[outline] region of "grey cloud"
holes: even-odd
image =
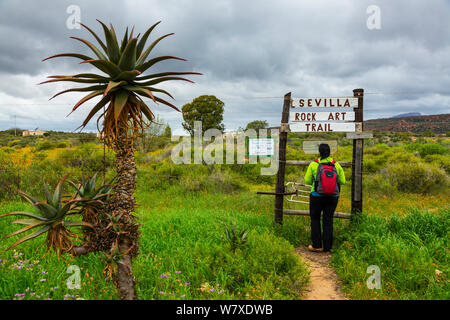
[[[294,96],[331,96],[352,94],[352,88],[363,87],[368,93],[407,92],[423,92],[425,95],[367,95],[365,99],[366,118],[416,111],[428,114],[445,113],[449,110],[450,82],[450,2],[443,0],[435,0],[431,3],[417,0],[409,1],[370,0],[355,1],[345,0],[337,2],[280,0],[275,2],[258,0],[238,1],[179,0],[153,1],[136,0],[118,1],[49,1],[4,0],[0,2],[0,76],[0,112],[12,114],[11,108],[5,109],[6,103],[15,103],[46,104],[45,110],[55,110],[63,104],[66,110],[75,103],[77,95],[48,101],[49,97],[65,87],[55,85],[35,86],[49,74],[68,74],[86,71],[90,66],[80,66],[76,60],[63,58],[40,63],[44,57],[63,52],[81,52],[91,54],[85,46],[68,36],[77,36],[95,41],[85,29],[66,29],[66,8],[72,4],[80,5],[82,21],[101,34],[101,29],[95,19],[113,23],[120,38],[125,27],[135,25],[137,33],[143,33],[154,21],[163,20],[155,31],[155,37],[172,32],[177,34],[162,41],[155,51],[156,55],[173,55],[188,58],[187,62],[171,61],[155,65],[155,71],[171,70],[201,71],[205,76],[191,78],[198,84],[170,85],[179,107],[201,94],[213,94],[225,102],[225,124],[228,129],[234,129],[256,119],[266,119],[272,126],[279,123],[283,95],[290,90]],[[65,119],[65,114],[57,112],[51,117],[35,108],[29,108],[28,115],[36,118],[42,127],[72,130],[78,126],[86,111],[82,110]],[[366,8],[373,3],[381,8],[381,30],[368,30]],[[174,128],[181,128],[182,115],[161,106],[154,106],[155,112],[161,115]],[[0,128],[5,129],[10,125],[0,117]],[[252,99],[266,96],[280,99]],[[34,126],[30,119],[23,125]],[[88,129],[95,130],[95,122]]]

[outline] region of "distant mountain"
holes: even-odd
[[[429,115],[407,116],[378,119],[375,119],[364,121],[364,130],[381,131],[406,132],[423,132],[427,130],[431,130],[435,133],[445,133],[450,131],[450,114],[441,114],[437,115]]]
[[[409,113],[405,113],[394,116],[391,118],[398,118],[407,117],[415,116],[419,116],[423,115],[419,112],[413,112]]]

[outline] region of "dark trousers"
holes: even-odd
[[[322,243],[323,243],[323,250],[328,251],[332,248],[333,236],[333,217],[338,201],[338,197],[318,197],[310,195],[310,206],[311,228],[311,232],[312,246],[315,248],[322,248]],[[321,214],[323,211],[323,242],[322,242],[321,221]]]

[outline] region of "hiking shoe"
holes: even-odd
[[[315,248],[311,245],[309,245],[308,248],[309,251],[316,252],[322,252],[323,250],[323,248]]]

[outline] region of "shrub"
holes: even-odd
[[[47,140],[44,140],[36,144],[36,150],[40,151],[52,149],[54,148],[54,144]]]
[[[103,149],[97,145],[93,143],[85,143],[87,144],[82,144],[77,148],[65,150],[58,155],[56,160],[69,167],[77,167],[82,169],[85,174],[90,175],[98,171],[102,171],[104,167],[103,160]],[[107,169],[113,166],[114,162],[114,154],[107,150],[105,157],[106,162],[105,164]]]
[[[56,148],[66,148],[68,146],[68,142],[66,141],[61,141],[57,143]]]
[[[444,170],[433,164],[426,164],[418,162],[416,163],[407,162],[405,163],[392,163],[386,168],[382,170],[382,174],[390,184],[400,191],[415,193],[428,193],[434,191],[444,191],[448,184],[448,178]]]
[[[418,151],[423,144],[416,141],[417,142],[415,142],[408,144],[404,147],[407,151],[414,152]]]
[[[18,145],[20,145],[18,144],[22,141],[18,140],[13,140],[8,142],[8,147],[12,147]]]
[[[428,155],[438,154],[443,155],[448,153],[448,149],[445,147],[439,144],[424,144],[419,147],[418,151],[421,156],[424,157]]]
[[[378,145],[371,146],[367,148],[364,148],[364,154],[370,154],[376,156],[381,155],[385,153],[390,150],[390,147],[388,145],[384,144],[376,144]]]
[[[395,187],[389,183],[389,181],[381,174],[373,174],[375,175],[370,175],[366,176],[363,180],[363,188],[368,191],[371,192],[375,191],[385,193],[391,193],[395,191]]]
[[[364,171],[370,172],[374,172],[373,173],[378,171],[382,168],[382,164],[378,161],[376,159],[370,158],[366,158],[368,159],[364,159],[363,166]]]
[[[20,169],[17,164],[11,161],[10,157],[0,150],[0,181],[3,183],[0,183],[0,199],[12,198],[16,196],[20,181],[19,171]]]
[[[425,156],[424,160],[427,162],[436,164],[437,165],[446,171],[447,174],[450,174],[450,158],[449,156],[434,154],[433,155],[429,155]]]
[[[4,146],[6,147],[1,147],[0,150],[0,152],[7,153],[12,153],[17,152],[17,151],[10,147],[8,147]]]

